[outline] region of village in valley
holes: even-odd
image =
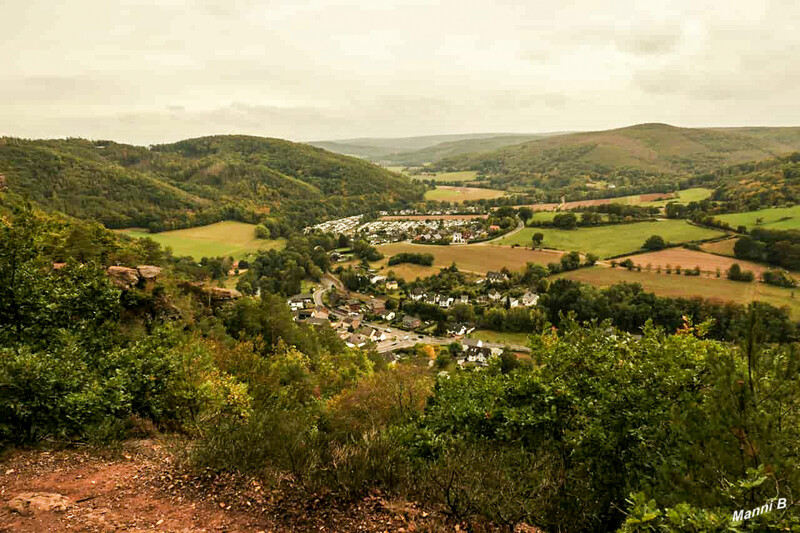
[[[471,277],[467,284],[450,290],[426,289],[418,283],[407,283],[401,279],[372,274],[367,287],[359,291],[348,291],[334,275],[327,275],[313,293],[303,293],[289,298],[287,302],[296,321],[317,327],[331,327],[350,348],[373,349],[392,361],[419,344],[445,346],[459,354],[454,361],[461,367],[468,365],[479,367],[487,366],[491,358],[498,356],[506,349],[518,354],[530,352],[528,347],[501,342],[492,342],[470,337],[476,329],[474,321],[448,321],[446,326],[441,320],[447,310],[457,315],[460,309],[469,317],[479,308],[481,313],[494,307],[507,309],[536,307],[539,295],[530,290],[510,289],[508,273],[497,271],[480,278]],[[439,320],[435,320],[431,310],[440,310]]]

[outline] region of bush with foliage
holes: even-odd
[[[429,266],[433,265],[434,257],[432,254],[415,253],[408,253],[405,252],[397,254],[390,257],[388,263],[391,266],[404,263],[419,264],[417,265]]]
[[[220,415],[245,416],[250,406],[246,387],[216,369],[211,352],[200,348],[189,336],[170,326],[151,322],[148,331],[124,330],[120,321],[122,313],[130,314],[133,289],[123,292],[112,284],[106,272],[95,263],[81,264],[71,260],[62,268],[54,269],[47,244],[57,227],[26,209],[0,225],[0,417],[0,442],[35,442],[48,436],[61,439],[84,438],[101,433],[109,436],[122,431],[131,416],[149,419],[159,424],[173,427],[206,422]]]
[[[781,270],[769,270],[762,273],[762,279],[765,283],[781,287],[792,288],[797,287],[797,281],[787,273]]]
[[[743,270],[738,263],[733,263],[727,272],[727,278],[734,281],[738,281],[749,282],[753,281],[755,277],[753,272],[748,270]]]
[[[646,239],[642,247],[646,250],[660,250],[666,247],[668,245],[663,238],[659,235],[652,235]]]

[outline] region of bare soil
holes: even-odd
[[[714,275],[718,267],[724,276],[733,263],[738,263],[742,269],[751,270],[758,276],[763,272],[768,270],[768,266],[744,260],[716,255],[684,248],[676,247],[654,252],[632,255],[628,257],[636,264],[640,264],[644,267],[650,263],[654,268],[659,266],[665,268],[667,264],[673,267],[680,266],[684,269],[691,269],[699,266],[702,272],[709,275]],[[617,259],[617,263],[624,261],[627,257]]]
[[[161,443],[151,440],[129,442],[115,451],[78,449],[54,451],[16,450],[7,453],[0,461],[0,532],[148,532],[154,531],[184,533],[217,532],[360,531],[364,532],[395,531],[464,531],[467,525],[450,522],[437,510],[374,493],[356,502],[340,502],[325,496],[294,495],[285,491],[270,490],[256,479],[232,475],[190,472],[180,469]],[[36,511],[30,516],[23,516],[7,508],[8,501],[23,492],[57,493],[67,497],[71,503],[66,511]]]

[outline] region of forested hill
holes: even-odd
[[[396,165],[418,166],[436,162],[441,160],[466,154],[488,152],[508,146],[519,144],[532,140],[545,138],[549,134],[507,134],[493,137],[442,142],[432,146],[417,150],[389,154],[382,159]]]
[[[566,134],[506,147],[490,152],[458,156],[443,160],[433,165],[436,170],[476,170],[485,175],[495,186],[537,186],[545,188],[561,188],[583,182],[588,178],[602,179],[629,185],[649,176],[680,176],[710,172],[725,165],[769,159],[800,149],[800,128],[750,128],[704,129],[680,128],[664,124],[643,124],[614,130]]]
[[[326,218],[385,208],[391,205],[421,200],[423,190],[405,177],[357,159],[332,153],[316,147],[275,139],[245,136],[211,136],[147,148],[110,142],[78,139],[54,140],[26,140],[0,137],[0,170],[7,188],[46,208],[80,218],[95,219],[112,228],[139,226],[157,230],[181,228],[226,219],[235,219],[254,222],[266,216],[282,219],[297,228]]]
[[[714,193],[713,200],[732,202],[735,210],[753,210],[763,206],[773,206],[800,202],[800,153],[796,152],[787,156],[764,161],[747,163],[724,168],[717,171],[715,175],[719,180],[720,185]]]
[[[559,133],[528,134],[508,133],[475,133],[467,134],[436,135],[396,138],[365,138],[331,141],[314,141],[309,144],[338,153],[357,157],[384,164],[403,165],[416,165],[438,161],[443,158],[457,155],[494,150],[505,146],[522,143],[529,140],[541,138]]]

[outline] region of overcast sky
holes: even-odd
[[[644,122],[664,122],[683,126],[800,125],[800,2],[747,0],[646,2],[469,0],[435,2],[216,0],[102,1],[3,0],[0,15],[0,134],[35,138],[75,136],[147,144],[217,133],[244,133],[300,140],[477,132],[536,132],[603,129]]]

